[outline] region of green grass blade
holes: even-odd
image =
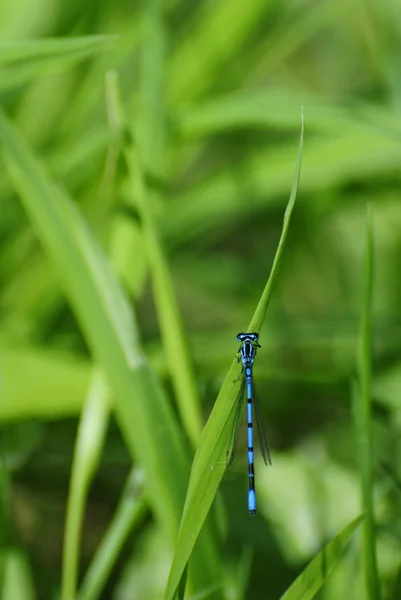
[[[141,491],[136,489],[142,484],[141,478],[137,470],[132,470],[129,476],[120,501],[111,523],[97,551],[85,576],[77,596],[77,600],[95,600],[101,596],[103,589],[117,558],[120,551],[134,527],[142,521],[147,509],[147,501],[145,496]]]
[[[287,236],[291,218],[297,194],[301,169],[303,149],[304,121],[304,114],[302,108],[301,126],[301,130],[295,174],[288,204],[285,211],[283,225],[281,235],[274,259],[273,264],[269,278],[249,327],[247,331],[260,331],[261,324],[264,320],[270,299],[273,287],[279,271],[280,262],[285,242]]]
[[[235,93],[188,107],[178,112],[174,121],[178,134],[182,137],[190,139],[215,135],[216,133],[246,130],[250,128],[261,128],[291,131],[299,131],[299,117],[298,106],[302,104],[306,107],[308,115],[308,130],[320,133],[327,133],[338,135],[339,131],[344,130],[349,131],[354,129],[357,131],[366,127],[365,123],[357,119],[349,109],[340,105],[321,101],[318,96],[302,91],[288,90],[284,86],[276,89],[269,89],[268,93],[260,92],[253,94]]]
[[[142,230],[153,286],[156,306],[163,343],[181,418],[189,438],[194,446],[198,444],[201,434],[202,422],[194,372],[187,343],[184,326],[182,321],[166,256],[161,243],[152,209],[154,199],[145,181],[139,147],[127,144],[125,148],[125,155],[128,167],[134,207],[140,213]],[[112,113],[121,119],[120,128],[125,129],[125,124],[122,116],[124,112],[119,99],[119,92],[116,78],[110,76],[108,80],[109,84],[109,105],[113,106]],[[154,151],[161,144],[155,142],[152,146]],[[148,91],[147,95],[153,98],[156,94]],[[161,154],[161,150],[157,150],[156,154]]]
[[[363,303],[359,334],[358,355],[358,384],[353,385],[353,410],[360,466],[362,501],[365,514],[363,544],[363,561],[366,583],[366,587],[369,600],[378,600],[380,596],[380,584],[378,573],[376,554],[374,513],[373,498],[373,463],[371,397],[371,373],[372,335],[371,330],[372,308],[373,274],[373,241],[372,218],[370,206],[368,206],[367,214],[364,271]]]
[[[146,167],[159,175],[165,159],[165,132],[166,128],[164,70],[165,66],[165,38],[164,15],[165,3],[161,0],[144,0],[142,13],[143,25],[141,52],[141,73],[140,80],[141,102],[141,119],[135,124],[140,131],[140,144],[144,163]]]
[[[37,40],[31,40],[13,43],[4,43],[0,45],[0,89],[8,89],[31,80],[41,74],[56,70],[75,61],[83,60],[100,52],[108,45],[116,41],[119,36],[113,35],[96,35],[94,36],[85,36],[74,38],[61,38]]]
[[[126,153],[132,192],[141,218],[159,325],[181,419],[192,445],[196,447],[200,438],[202,427],[202,419],[194,372],[183,325],[167,258],[162,245],[153,210],[156,198],[150,187],[146,185],[144,174],[145,170],[163,178],[165,174],[166,146],[165,67],[166,63],[164,15],[165,5],[162,0],[146,0],[143,4],[144,34],[141,48],[142,64],[141,76],[142,112],[142,124],[137,148],[129,147]],[[140,128],[137,121],[136,129]]]
[[[233,382],[238,376],[240,367],[235,357],[223,384],[210,417],[203,431],[200,444],[193,463],[184,510],[165,597],[169,600],[173,598],[200,531],[203,525],[217,490],[226,468],[226,453],[230,432],[228,425],[233,415],[237,387]],[[271,273],[250,325],[250,331],[260,326],[265,316],[272,290],[272,286],[277,276],[280,260],[283,250],[296,197],[301,168],[303,144],[303,119],[295,175],[289,201],[285,213],[282,233],[273,264]]]
[[[176,473],[183,465],[183,449],[180,445],[178,431],[174,426],[164,398],[149,372],[139,345],[137,330],[126,301],[109,267],[78,213],[50,180],[47,175],[4,116],[0,116],[0,138],[5,158],[29,215],[51,257],[63,274],[63,283],[88,341],[100,363],[106,365],[108,375],[116,394],[116,408],[129,449],[149,466],[153,481],[162,484],[158,490],[158,495],[165,498],[164,508],[168,513],[166,525],[173,539],[176,531],[185,478],[179,484],[177,480],[174,488],[182,490],[169,502],[170,493],[165,489],[170,460],[160,462],[154,454],[155,449],[150,430],[158,430],[160,421],[164,426],[161,434],[164,457],[172,453],[177,463],[175,467]]]
[[[292,142],[286,142],[276,148],[272,147],[251,153],[228,168],[218,170],[198,184],[177,195],[169,210],[169,218],[164,224],[164,235],[167,243],[172,246],[207,236],[220,239],[222,222],[236,230],[241,220],[251,213],[255,215],[282,206],[282,197],[286,192],[293,169]],[[385,128],[360,128],[357,133],[355,129],[340,128],[336,135],[310,137],[304,153],[302,172],[302,187],[305,194],[323,193],[328,189],[343,185],[346,181],[373,182],[381,177],[389,177],[391,172],[401,167],[398,137],[388,135],[388,130],[395,131],[393,126]],[[244,201],[244,197],[252,197],[252,205]],[[348,205],[347,198],[343,196],[341,202]]]
[[[133,147],[126,152],[132,186],[142,220],[142,226],[152,280],[158,317],[165,353],[172,379],[180,414],[187,433],[193,445],[196,446],[200,439],[202,422],[194,373],[186,340],[185,332],[177,303],[173,284],[165,255],[163,251],[151,209],[151,197],[146,188],[138,154]]]
[[[187,581],[187,576],[188,568],[187,566],[184,570],[183,576],[181,578],[180,583],[178,587],[175,600],[184,600],[185,594],[186,585]]]
[[[87,494],[99,461],[104,442],[109,416],[109,391],[102,375],[98,372],[94,377],[81,417],[77,435],[74,456],[72,466],[70,488],[68,498],[65,530],[61,587],[61,600],[68,600],[76,596],[77,574],[79,560],[80,536],[84,513]]]
[[[5,600],[35,600],[37,597],[28,557],[24,555],[21,551],[14,549],[10,549],[4,554],[5,564],[5,573],[3,590],[0,590],[2,594],[1,598]]]
[[[93,53],[95,50],[113,42],[117,39],[119,39],[119,35],[94,35],[90,36],[73,37],[57,38],[49,38],[34,40],[27,40],[15,42],[4,42],[0,44],[0,64],[9,64],[27,61],[39,60],[50,57],[54,58],[80,52]]]
[[[74,205],[49,178],[45,170],[4,115],[0,112],[0,142],[5,160],[26,209],[43,244],[62,276],[62,283],[91,350],[107,376],[115,398],[115,414],[132,457],[145,469],[148,500],[156,517],[170,541],[176,540],[189,472],[189,465],[183,438],[174,414],[160,385],[151,372],[140,348],[137,330],[129,305],[102,251]],[[203,588],[216,580],[218,568],[211,536],[207,534],[198,543],[193,579],[196,587]]]
[[[260,22],[271,8],[270,3],[263,0],[259,0],[246,4],[237,0],[223,0],[217,3],[213,0],[209,0],[199,5],[192,22],[187,29],[185,38],[175,48],[170,60],[167,79],[170,99],[174,102],[193,99],[206,91],[212,83],[237,56],[241,48],[257,29]]]
[[[315,557],[282,596],[280,600],[312,600],[320,589],[336,565],[356,529],[364,518],[364,515],[360,515],[350,523],[337,535],[330,541],[322,551],[318,553]]]

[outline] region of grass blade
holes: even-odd
[[[140,349],[136,327],[126,302],[100,250],[74,208],[47,177],[40,165],[33,157],[4,116],[0,116],[0,138],[7,164],[21,193],[22,198],[41,238],[55,263],[63,273],[63,283],[90,345],[102,364],[106,364],[109,377],[117,396],[116,411],[120,416],[127,443],[134,456],[139,449],[139,457],[146,453],[153,464],[149,474],[153,473],[155,482],[166,481],[165,477],[159,477],[156,457],[152,455],[152,440],[141,436],[150,428],[158,430],[160,421],[164,424],[162,431],[164,454],[181,450],[175,458],[182,468],[183,454],[177,430],[174,436],[174,427],[171,414],[161,414],[168,408],[157,405],[160,400],[159,392],[147,369],[145,360]],[[171,505],[168,529],[173,539],[176,528],[173,523],[181,511]],[[168,504],[169,493],[162,486],[158,491]],[[181,493],[174,497],[179,506]],[[142,453],[135,440],[147,451]],[[140,398],[148,398],[146,403],[141,402]],[[182,490],[185,479],[178,486]],[[144,408],[149,407],[149,414]]]
[[[288,232],[291,217],[295,203],[298,188],[301,169],[303,149],[304,119],[304,114],[302,108],[301,123],[301,131],[295,175],[290,195],[290,198],[285,211],[282,231],[281,235],[274,259],[273,264],[269,278],[250,324],[248,331],[259,331],[262,323],[265,317],[270,300],[273,287],[279,271],[280,262],[285,242]]]
[[[159,175],[165,160],[165,145],[166,125],[164,72],[166,53],[165,42],[166,34],[164,24],[164,17],[165,3],[161,0],[144,0],[143,5],[143,25],[141,51],[141,94],[142,104],[141,119],[134,124],[140,131],[140,144],[144,163],[146,168]]]
[[[288,141],[276,147],[262,148],[231,164],[229,168],[220,169],[194,186],[188,188],[177,194],[169,212],[169,219],[164,222],[165,242],[174,247],[206,236],[212,239],[221,239],[221,221],[235,230],[249,212],[250,206],[243,198],[252,197],[252,213],[257,214],[261,211],[275,210],[282,205],[282,197],[286,192],[293,170],[293,142]],[[339,126],[336,135],[317,135],[309,138],[304,154],[302,172],[303,193],[315,195],[335,186],[343,185],[345,181],[372,182],[381,177],[386,177],[401,165],[397,135],[389,135],[388,130],[395,131],[394,126],[379,127],[372,121],[372,127],[360,127],[359,132],[354,128]],[[238,177],[237,173],[246,173],[246,181]],[[345,195],[340,201],[348,206],[349,202]]]
[[[184,328],[176,298],[167,258],[164,252],[154,218],[152,207],[154,198],[146,183],[142,163],[140,149],[132,143],[127,143],[125,147],[125,157],[127,162],[134,207],[140,214],[142,233],[151,275],[159,324],[166,356],[181,418],[188,436],[195,448],[200,440],[202,420],[193,367],[190,356]],[[124,131],[127,126],[120,100],[117,80],[114,74],[110,74],[108,80],[108,91],[109,105],[113,106],[112,111],[120,120],[119,127]],[[150,150],[147,146],[142,154],[162,154],[162,140],[155,141]],[[147,90],[147,94],[155,103],[156,90]],[[149,82],[149,88],[157,87],[156,83]],[[149,5],[151,14],[156,8]],[[153,67],[157,74],[161,68]],[[153,133],[150,129],[149,136]]]
[[[0,89],[9,89],[27,82],[44,73],[57,70],[76,61],[83,60],[104,50],[107,45],[116,41],[119,36],[113,35],[96,35],[71,38],[61,38],[38,40],[26,40],[22,42],[10,43],[4,43],[0,45]]]
[[[34,40],[27,40],[15,42],[3,42],[0,46],[0,64],[5,64],[23,62],[30,62],[50,57],[55,58],[79,52],[92,53],[98,48],[113,42],[120,37],[116,35],[94,35],[92,36],[71,37],[59,38],[50,38]]]
[[[361,479],[363,509],[365,513],[363,545],[363,560],[367,592],[369,600],[378,600],[380,596],[380,585],[377,566],[375,543],[375,531],[373,497],[373,460],[372,437],[371,392],[371,364],[372,342],[371,323],[373,276],[373,243],[372,216],[370,206],[368,206],[367,213],[364,271],[363,303],[359,334],[358,359],[357,363],[358,373],[358,384],[354,384],[352,394],[354,421],[357,440]]]
[[[144,171],[151,171],[157,176],[165,177],[166,144],[165,68],[166,58],[164,17],[165,5],[163,0],[146,0],[143,4],[144,32],[142,48],[141,91],[143,104],[141,136],[138,137],[138,148],[128,147],[126,155],[134,199],[141,217],[143,232],[162,340],[181,418],[192,445],[196,447],[199,442],[202,426],[200,407],[193,367],[171,276],[171,271],[162,245],[153,210],[155,203],[154,193],[145,181]],[[137,121],[136,130],[141,125]]]
[[[141,521],[147,509],[147,501],[145,495],[140,491],[135,488],[142,485],[142,478],[136,469],[131,471],[121,499],[109,528],[104,537],[86,574],[84,580],[77,596],[77,600],[95,600],[101,596],[104,585],[108,578],[120,551],[126,541],[128,536],[132,531],[133,527]]]
[[[200,444],[194,460],[175,552],[165,596],[166,600],[173,598],[200,531],[203,525],[217,490],[226,468],[226,452],[230,435],[230,430],[228,426],[235,410],[234,402],[237,394],[237,387],[233,382],[239,373],[238,361],[234,359],[223,384],[210,417],[203,431]],[[285,212],[283,228],[279,244],[275,256],[271,273],[250,325],[250,331],[260,326],[265,316],[272,290],[272,286],[277,276],[280,260],[283,250],[296,197],[301,167],[303,144],[303,116],[296,171],[289,201]]]
[[[189,25],[186,36],[175,48],[170,59],[167,77],[169,95],[173,103],[177,103],[183,99],[188,102],[207,91],[215,78],[219,77],[230,62],[235,61],[242,46],[247,38],[252,37],[260,22],[272,6],[262,0],[257,0],[246,5],[238,0],[223,0],[217,4],[214,0],[208,0],[198,6],[194,18],[193,24]]]
[[[330,541],[322,551],[318,553],[315,557],[282,596],[280,600],[312,600],[323,585],[327,578],[333,570],[337,562],[341,556],[355,530],[364,518],[364,515],[360,515],[350,523],[336,536]]]
[[[185,444],[175,416],[160,385],[151,372],[140,348],[137,330],[129,305],[116,280],[114,274],[96,241],[74,205],[49,178],[45,170],[4,115],[0,112],[0,140],[5,160],[25,207],[43,244],[63,276],[62,283],[88,343],[98,363],[102,366],[114,393],[116,417],[133,458],[144,468],[148,498],[156,518],[170,541],[175,540],[183,506],[189,470]],[[216,580],[218,568],[211,536],[206,534],[198,544],[194,572],[195,587],[203,588]]]
[[[175,118],[175,125],[180,136],[190,139],[215,135],[222,132],[251,128],[284,130],[294,132],[299,130],[299,114],[296,107],[303,103],[308,113],[308,130],[320,133],[328,133],[337,135],[339,130],[360,130],[367,125],[358,121],[350,110],[340,105],[321,101],[316,95],[279,88],[270,90],[266,93],[259,92],[254,94],[235,93],[188,107],[179,111]]]
[[[4,599],[9,598],[15,600],[36,600],[37,596],[35,590],[33,578],[28,558],[21,551],[14,549],[10,549],[4,554],[5,566],[4,587],[0,590]]]
[[[87,494],[96,469],[98,464],[104,441],[109,417],[109,391],[103,377],[99,373],[94,376],[80,420],[71,472],[71,478],[67,509],[64,543],[61,591],[61,600],[68,600],[76,596],[77,572],[79,561],[80,535],[84,513]]]
[[[162,248],[153,216],[151,206],[151,197],[146,187],[139,159],[139,154],[134,148],[130,148],[126,153],[130,176],[142,222],[143,232],[152,280],[157,312],[165,353],[172,379],[181,418],[188,436],[195,447],[199,441],[201,433],[201,417],[194,373],[188,349],[184,328],[178,307],[173,284],[165,255]]]

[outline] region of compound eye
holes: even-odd
[[[256,341],[260,338],[259,337],[258,333],[255,332],[251,334],[250,334],[249,338],[250,336],[252,340]]]
[[[246,335],[242,333],[239,333],[237,336],[237,340],[239,341],[243,341],[245,339]]]

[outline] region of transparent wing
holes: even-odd
[[[268,442],[267,437],[263,423],[261,411],[257,395],[254,384],[252,381],[253,385],[253,398],[254,412],[255,414],[257,427],[259,444],[261,453],[264,460],[265,464],[272,464],[271,455]]]
[[[233,423],[229,444],[227,450],[226,461],[227,467],[231,464],[234,458],[239,434],[243,417],[244,410],[245,390],[245,377],[243,377],[237,395],[236,399],[234,404],[236,405]]]

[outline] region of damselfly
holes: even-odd
[[[256,509],[255,478],[254,472],[253,413],[255,414],[260,448],[262,456],[266,465],[271,463],[271,457],[268,443],[265,431],[262,422],[259,404],[255,392],[255,388],[253,380],[253,365],[257,350],[261,347],[258,341],[259,336],[256,332],[250,333],[239,333],[236,338],[241,343],[238,353],[238,362],[242,361],[242,371],[239,379],[241,379],[240,387],[237,395],[235,413],[229,446],[227,452],[227,467],[232,463],[235,453],[237,442],[242,420],[245,400],[247,396],[248,440],[248,475],[249,479],[248,498],[248,507],[250,515],[256,515]]]

